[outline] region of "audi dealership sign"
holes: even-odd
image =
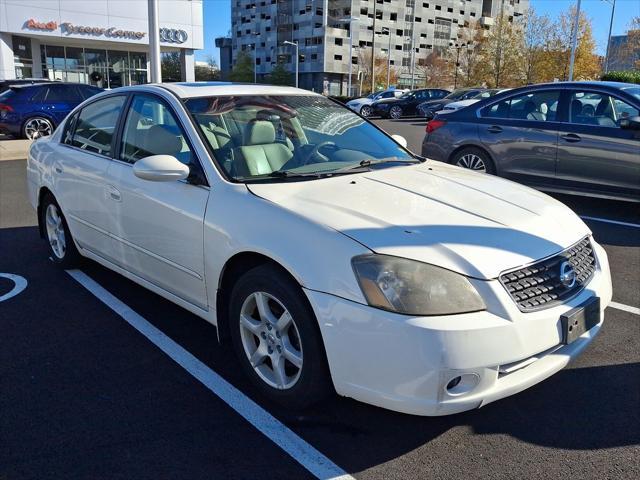
[[[185,30],[166,28],[160,28],[159,33],[161,43],[162,42],[174,43],[181,44],[186,42],[188,38],[188,34]]]

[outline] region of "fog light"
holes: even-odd
[[[456,396],[468,393],[472,390],[479,384],[480,378],[478,374],[474,373],[467,373],[453,378],[447,383],[446,388],[447,393],[452,396]]]

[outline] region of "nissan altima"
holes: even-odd
[[[413,156],[399,137],[390,137],[362,117],[320,95],[293,88],[252,85],[180,83],[126,87],[96,95],[76,108],[51,135],[32,144],[27,165],[30,201],[37,210],[41,235],[47,242],[52,260],[64,269],[76,267],[82,256],[94,260],[216,325],[221,341],[233,344],[236,363],[265,395],[291,408],[303,408],[334,393],[397,411],[422,415],[443,415],[474,409],[526,389],[562,369],[590,343],[601,328],[604,310],[612,296],[607,256],[584,223],[566,206],[539,192],[500,178]]]

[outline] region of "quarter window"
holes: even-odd
[[[638,115],[638,110],[625,102],[605,93],[595,92],[576,91],[571,94],[569,105],[569,119],[572,124],[590,125],[615,128],[619,127],[619,121],[625,118]]]
[[[486,107],[481,110],[481,116],[487,118],[494,118],[513,119],[535,121],[555,121],[557,117],[557,109],[560,92],[556,90],[551,91],[541,91],[515,96]]]
[[[194,165],[192,152],[185,138],[184,132],[170,108],[162,101],[153,97],[140,95],[135,96],[130,108],[123,133],[121,159],[130,163],[134,163],[138,160],[148,156],[162,154],[174,156],[181,162],[187,165]]]
[[[119,95],[99,100],[88,105],[82,109],[79,115],[76,128],[73,136],[72,145],[84,150],[105,155],[110,155],[113,136],[119,116],[124,104],[125,100],[124,96]]]

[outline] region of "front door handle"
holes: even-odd
[[[581,138],[579,135],[571,133],[568,134],[562,135],[561,134],[561,138],[568,142],[578,142],[582,139]]]
[[[495,125],[488,127],[487,131],[491,133],[500,133],[503,131],[502,127]]]
[[[113,185],[109,185],[107,188],[110,198],[115,201],[121,201],[121,194],[119,190],[115,187]]]

